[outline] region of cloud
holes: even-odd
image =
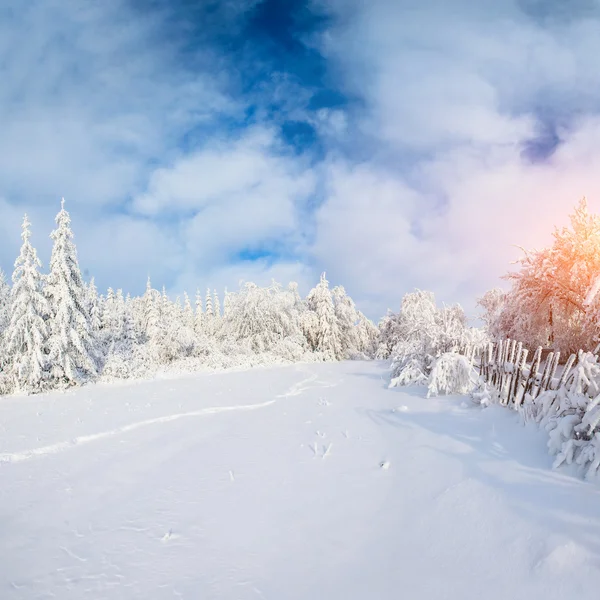
[[[174,43],[161,36],[160,24],[152,12],[145,14],[134,12],[125,3],[114,0],[98,3],[82,0],[34,0],[25,7],[16,0],[5,7],[0,25],[0,124],[3,134],[0,138],[0,177],[4,194],[35,202],[62,195],[82,203],[116,203],[136,191],[150,160],[163,160],[190,127],[220,114],[238,110],[220,88],[220,73],[197,64],[194,72],[173,64],[179,59]]]
[[[200,266],[207,268],[226,263],[232,255],[243,250],[273,245],[289,247],[300,242],[302,234],[302,208],[314,190],[315,178],[313,171],[301,160],[287,152],[272,130],[260,126],[245,130],[242,136],[234,139],[212,140],[210,145],[196,152],[182,157],[169,166],[157,169],[150,177],[147,191],[134,199],[133,208],[138,213],[155,217],[165,213],[181,217],[181,236],[189,263],[196,269]]]
[[[399,2],[392,0],[309,0],[287,8],[305,16],[299,26],[283,9],[273,14],[258,0],[230,0],[224,3],[152,3],[152,10],[140,11],[124,0],[36,0],[26,4],[9,0],[0,28],[0,262],[9,272],[18,249],[21,212],[31,212],[35,242],[46,264],[53,216],[63,195],[72,214],[82,267],[96,276],[100,287],[114,286],[139,294],[149,272],[155,283],[178,293],[200,286],[237,288],[238,279],[298,279],[309,288],[324,269],[333,284],[341,283],[373,319],[398,305],[403,294],[415,287],[431,289],[445,302],[461,301],[471,312],[476,296],[495,284],[519,253],[515,243],[528,247],[549,244],[553,226],[566,224],[569,211],[582,195],[588,195],[592,209],[599,209],[600,72],[594,66],[600,50],[598,3],[588,0],[570,1],[567,13],[559,1],[541,0]],[[310,6],[320,18],[304,19]]]
[[[600,208],[600,190],[595,177],[600,160],[597,111],[599,75],[590,63],[600,50],[598,11],[582,10],[569,21],[554,19],[551,3],[525,5],[514,2],[452,2],[404,3],[382,0],[365,3],[332,0],[325,3],[337,18],[321,39],[321,46],[346,93],[357,96],[360,102],[346,114],[357,152],[344,145],[341,155],[330,137],[330,154],[337,158],[329,162],[327,195],[317,214],[317,232],[313,249],[315,256],[343,279],[351,293],[373,309],[370,315],[382,314],[387,305],[396,309],[403,294],[415,287],[431,289],[444,301],[461,301],[472,312],[476,296],[499,281],[519,252],[515,244],[531,247],[549,244],[554,225],[566,224],[569,211],[581,196],[587,194],[592,208]],[[546,146],[540,161],[529,148],[537,143]]]

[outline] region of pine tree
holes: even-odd
[[[152,288],[150,277],[148,277],[145,293],[143,297],[143,329],[146,336],[150,339],[155,339],[158,335],[160,331],[160,303],[161,299],[158,291]]]
[[[340,359],[342,356],[342,350],[340,342],[340,333],[338,328],[334,305],[329,285],[324,272],[319,283],[309,294],[307,298],[307,304],[309,309],[315,313],[316,317],[316,331],[313,333],[315,349],[321,352],[329,359]]]
[[[208,287],[207,289],[205,301],[205,313],[206,319],[207,321],[211,321],[214,315],[213,308],[213,304],[211,295],[210,290]]]
[[[332,291],[336,318],[340,335],[340,343],[343,356],[348,357],[356,354],[360,349],[359,331],[358,330],[359,317],[354,302],[347,294],[343,286],[336,286]]]
[[[229,316],[231,307],[231,295],[227,288],[225,288],[224,296],[223,309],[223,317],[226,318]]]
[[[42,290],[42,277],[39,271],[41,264],[36,252],[30,242],[30,224],[26,214],[22,226],[22,236],[23,242],[19,256],[15,262],[11,303],[11,318],[6,333],[5,355],[12,382],[17,388],[26,391],[39,391],[45,378],[46,357],[44,348],[48,335],[48,328],[45,320],[49,312],[49,306]]]
[[[188,294],[184,291],[184,300],[183,319],[185,326],[193,330],[194,328],[194,314],[190,299]]]
[[[96,334],[100,329],[102,324],[99,297],[94,278],[92,277],[87,288],[87,306],[89,314],[90,314],[92,331]]]
[[[0,367],[2,360],[2,350],[4,337],[3,334],[9,323],[10,319],[10,294],[11,290],[9,285],[6,280],[4,272],[0,268]]]
[[[45,294],[50,306],[51,316],[51,331],[48,345],[52,376],[55,380],[69,384],[83,383],[86,379],[97,375],[97,356],[90,315],[86,308],[85,289],[78,263],[69,213],[64,209],[64,198],[61,202],[61,209],[55,219],[57,227],[50,236],[54,243],[51,256],[49,273],[45,290]]]
[[[108,287],[107,294],[104,302],[101,321],[101,327],[104,332],[111,337],[114,337],[114,332],[116,324],[116,300],[114,291],[112,287]]]
[[[194,329],[197,335],[199,335],[203,332],[204,328],[203,300],[199,288],[196,293],[196,298],[195,302],[196,308],[195,316]]]
[[[213,307],[214,315],[215,319],[220,319],[221,315],[221,310],[220,303],[217,291],[215,290],[214,289],[213,295],[214,303]]]

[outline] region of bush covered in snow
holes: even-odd
[[[563,464],[576,465],[581,474],[589,478],[597,474],[600,469],[600,367],[597,356],[579,351],[577,364],[563,385],[559,389],[545,391],[533,401],[529,398],[525,399],[522,409],[525,419],[534,421],[549,433],[548,447],[551,454],[557,456],[553,466],[557,467]]]
[[[459,305],[436,307],[434,293],[418,290],[403,297],[400,311],[396,314],[390,313],[380,324],[380,342],[376,353],[379,358],[392,358],[392,376],[390,387],[401,385],[419,384],[426,385],[430,380],[430,376],[437,360],[446,353],[457,353],[476,345],[482,345],[485,340],[481,330],[469,327],[463,310]],[[450,359],[441,364],[449,363],[443,368],[448,368]]]
[[[428,381],[428,397],[443,394],[466,394],[472,391],[477,381],[478,374],[473,367],[472,363],[466,356],[453,352],[448,352],[443,354],[435,360]]]

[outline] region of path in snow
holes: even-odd
[[[103,432],[76,437],[71,440],[50,445],[17,452],[0,453],[0,462],[20,462],[44,455],[56,453],[71,449],[77,446],[138,429],[144,427],[161,423],[166,423],[184,418],[203,416],[235,411],[246,411],[260,409],[273,404],[278,400],[275,399],[256,404],[242,404],[238,405],[209,407],[193,411],[168,415],[136,422]],[[312,375],[305,379],[292,385],[288,391],[278,395],[277,399],[299,395],[308,388],[307,383],[315,381],[317,375]]]
[[[0,400],[0,599],[126,599],[201,598],[289,600],[315,598],[372,599],[534,599],[595,598],[600,587],[600,488],[551,469],[543,434],[520,425],[516,414],[498,407],[482,410],[461,398],[423,399],[423,389],[385,389],[385,368],[379,363],[340,363],[264,369],[115,386],[93,386],[65,394]]]

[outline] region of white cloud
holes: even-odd
[[[314,255],[345,281],[349,290],[377,316],[389,306],[396,309],[403,294],[415,287],[431,289],[444,301],[461,301],[472,311],[476,295],[501,282],[500,278],[520,252],[513,244],[531,247],[550,243],[554,225],[564,225],[574,204],[585,193],[593,209],[600,209],[600,187],[595,176],[600,162],[597,118],[572,119],[574,114],[585,112],[599,99],[600,73],[590,65],[600,51],[597,14],[582,13],[583,18],[558,21],[536,19],[524,13],[516,2],[472,3],[458,1],[408,5],[390,0],[375,0],[369,3],[330,1],[325,4],[337,12],[338,21],[323,37],[321,47],[338,71],[348,91],[362,98],[364,110],[353,113],[350,126],[372,153],[357,169],[350,154],[328,168],[328,195],[318,214]],[[535,136],[539,116],[571,124],[559,132],[564,142],[548,163],[532,164],[522,157],[523,144]]]
[[[301,208],[314,191],[315,175],[302,160],[282,153],[282,147],[272,131],[260,126],[247,131],[239,138],[214,142],[202,150],[183,157],[168,167],[163,167],[152,173],[147,191],[134,200],[133,206],[139,213],[155,216],[165,213],[188,216],[182,221],[181,234],[189,260],[196,265],[208,265],[223,264],[233,253],[275,242],[289,246],[299,242],[302,233]]]
[[[139,291],[147,276],[175,291],[203,286],[236,288],[238,280],[298,279],[308,288],[323,269],[334,284],[342,283],[372,318],[398,306],[402,295],[416,286],[436,291],[440,299],[473,305],[474,296],[497,283],[519,251],[512,245],[539,246],[550,242],[553,224],[564,224],[573,205],[583,194],[600,210],[598,101],[600,97],[598,10],[585,10],[586,1],[571,3],[568,16],[552,17],[558,2],[434,0],[425,4],[378,0],[315,0],[337,16],[320,40],[308,35],[327,57],[330,78],[359,102],[311,113],[307,106],[312,90],[302,88],[295,77],[280,75],[253,89],[251,98],[232,99],[224,92],[231,76],[226,58],[207,46],[197,50],[193,70],[177,55],[177,41],[164,36],[164,14],[131,12],[124,0],[37,0],[27,5],[11,0],[0,28],[0,206],[0,264],[9,272],[18,249],[21,212],[31,212],[35,243],[46,262],[53,217],[63,194],[72,213],[82,266],[98,276],[99,284]],[[285,118],[310,122],[318,132],[327,154],[322,164],[311,164],[285,147],[276,130]],[[541,120],[559,123],[563,144],[547,163],[532,165],[522,158],[523,145],[539,132]],[[280,115],[258,105],[250,128],[220,127],[221,116],[242,116],[246,100],[259,101],[261,94],[283,107]],[[230,0],[219,8],[235,20],[258,1]],[[236,256],[245,250],[281,251],[281,258],[248,261]],[[194,141],[183,149],[177,142],[189,132]],[[313,215],[306,206],[320,206]]]

